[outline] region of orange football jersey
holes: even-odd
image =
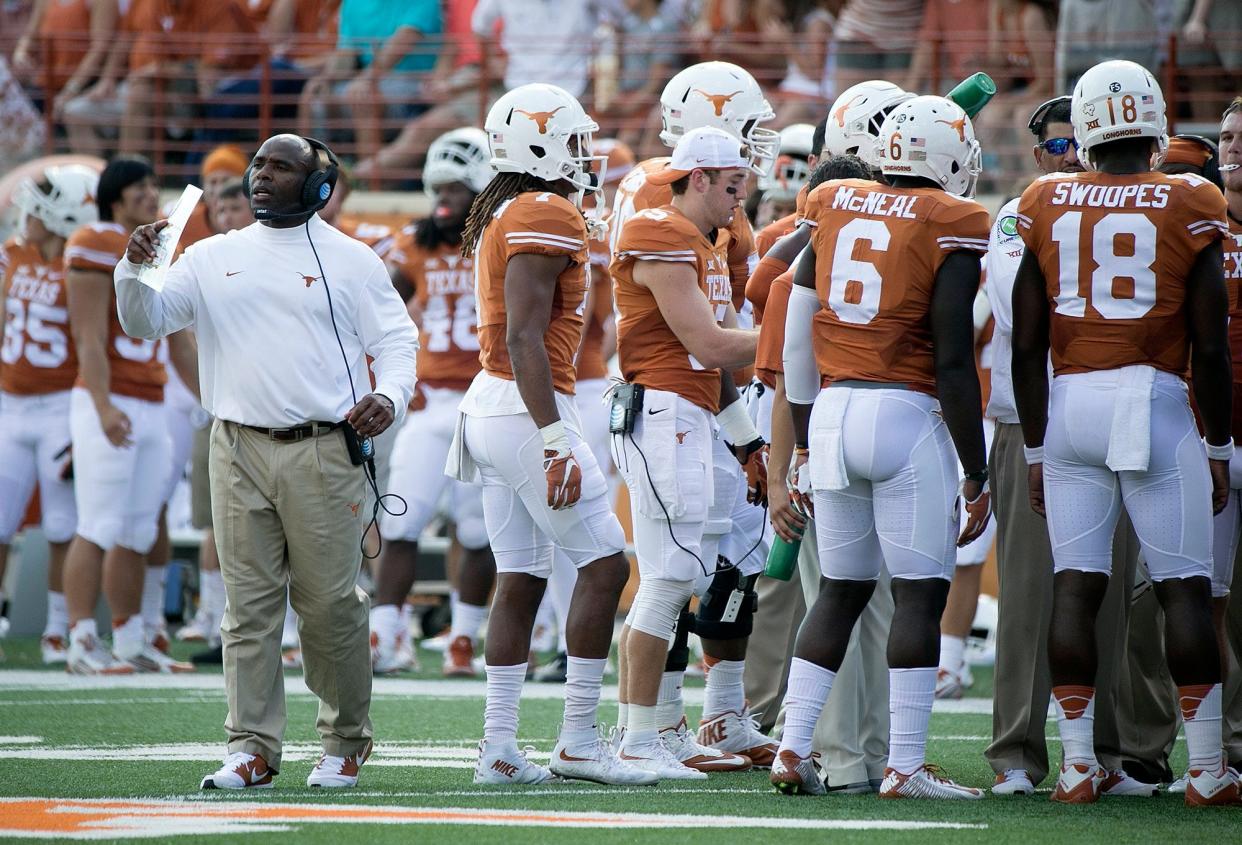
[[[730,284],[726,251],[729,236],[718,231],[716,244],[710,243],[694,224],[672,205],[657,209],[646,209],[634,215],[624,224],[611,267],[618,315],[618,349],[623,376],[627,382],[638,383],[650,388],[674,392],[714,414],[719,410],[720,370],[703,367],[691,356],[662,317],[653,293],[633,280],[635,263],[644,260],[692,264],[696,267],[699,286],[719,320],[723,319],[730,302]]]
[[[1154,172],[1122,175],[1086,172],[1043,176],[1024,191],[1018,209],[1019,232],[1043,272],[1050,309],[1050,346],[1055,374],[1112,369],[1140,363],[1180,375],[1188,370],[1189,352],[1184,305],[1186,276],[1200,251],[1227,234],[1225,198],[1209,181],[1187,174],[1172,176]]]
[[[480,368],[474,278],[474,259],[461,257],[459,247],[443,244],[431,250],[416,244],[413,226],[403,228],[396,237],[388,259],[415,290],[407,305],[420,330],[417,370],[420,385],[465,391]]]
[[[342,216],[336,221],[335,228],[351,237],[364,243],[369,247],[381,258],[387,259],[394,245],[395,241],[392,231],[388,226],[356,220]]]
[[[590,268],[590,286],[593,298],[591,311],[585,315],[586,321],[582,345],[578,355],[576,370],[578,381],[596,380],[606,378],[608,371],[603,349],[605,326],[613,317],[613,285],[607,263],[596,264],[593,253]]]
[[[614,258],[616,254],[620,230],[633,214],[648,208],[662,208],[672,201],[671,186],[650,184],[647,180],[648,174],[662,170],[671,159],[659,156],[642,162],[625,177],[618,188],[618,217],[612,238]],[[734,306],[740,312],[743,306],[746,281],[756,265],[754,233],[743,207],[739,206],[728,229],[730,236],[727,253],[729,273],[733,288],[731,295]]]
[[[766,318],[760,326],[755,365],[756,376],[762,383],[771,389],[775,389],[775,377],[779,374],[783,374],[783,357],[786,316],[793,283],[793,270],[786,270],[773,280],[768,288]]]
[[[766,305],[771,286],[775,280],[788,270],[789,265],[773,256],[765,256],[747,281],[746,292],[747,299],[751,303],[756,324],[762,324],[764,318]]]
[[[1242,445],[1242,222],[1228,216],[1228,222],[1230,236],[1224,240],[1224,273],[1229,299],[1229,336],[1234,384],[1233,396],[1234,406],[1232,419],[1234,440]]]
[[[509,380],[514,378],[506,342],[507,316],[504,294],[505,277],[509,260],[520,253],[567,257],[570,262],[557,278],[550,322],[544,337],[555,390],[573,395],[575,383],[574,359],[581,339],[587,279],[587,227],[581,212],[570,201],[555,193],[525,192],[500,206],[482,233],[476,252],[476,274],[479,317],[478,330],[482,368],[492,375]]]
[[[163,400],[163,389],[167,379],[165,368],[158,355],[159,342],[130,338],[120,326],[111,278],[115,267],[126,251],[129,235],[120,225],[112,222],[98,222],[81,227],[68,239],[64,255],[65,269],[105,274],[106,278],[94,283],[107,284],[111,301],[106,352],[110,368],[110,392],[157,403]],[[80,377],[75,384],[85,386]]]
[[[25,395],[47,394],[71,389],[76,376],[77,362],[69,322],[63,264],[60,258],[47,262],[38,247],[13,239],[0,246],[0,287],[4,292],[5,308],[3,343],[0,347],[0,389],[7,393]]]
[[[929,310],[936,274],[946,257],[957,250],[986,253],[990,222],[987,211],[977,203],[933,188],[898,189],[866,180],[843,180],[824,183],[809,195],[804,217],[814,228],[812,239],[816,263],[816,289],[822,307],[814,320],[814,348],[820,374],[832,381],[857,380],[900,384],[935,396],[936,391]]]

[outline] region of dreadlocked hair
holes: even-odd
[[[526,173],[504,172],[496,175],[485,189],[477,195],[472,204],[462,233],[461,252],[464,257],[469,258],[473,256],[475,248],[484,230],[499,206],[522,193],[531,192],[554,192],[553,183]]]

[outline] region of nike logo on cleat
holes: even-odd
[[[558,755],[561,761],[569,763],[584,762],[592,762],[592,760],[588,758],[580,758],[568,755],[563,748]]]
[[[495,771],[504,776],[512,779],[516,774],[519,768],[515,765],[501,760],[496,760],[490,767]]]

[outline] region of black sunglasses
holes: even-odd
[[[1058,156],[1063,155],[1067,153],[1071,145],[1077,150],[1079,145],[1076,140],[1072,138],[1059,137],[1055,138],[1050,138],[1036,144],[1037,148],[1041,148],[1051,155]]]

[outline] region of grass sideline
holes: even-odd
[[[505,843],[580,843],[585,832],[596,842],[720,843],[720,826],[743,831],[739,835],[808,834],[836,842],[923,841],[929,835],[948,835],[961,842],[1016,843],[1063,840],[1117,843],[1175,837],[1188,843],[1236,838],[1237,810],[1188,811],[1177,797],[1106,799],[1088,808],[1052,806],[1045,791],[1031,798],[988,798],[979,802],[880,801],[874,797],[786,798],[771,793],[765,772],[719,775],[691,785],[620,790],[581,783],[493,790],[472,785],[471,762],[482,722],[482,696],[462,696],[453,681],[436,681],[427,696],[407,697],[378,682],[372,711],[377,747],[356,791],[309,790],[303,783],[316,755],[315,700],[304,694],[290,694],[286,760],[275,789],[239,794],[198,792],[197,784],[222,755],[225,695],[205,671],[201,688],[93,684],[85,688],[14,683],[14,670],[38,667],[37,640],[5,640],[7,659],[0,671],[0,839],[17,816],[27,827],[47,818],[50,833],[67,820],[95,825],[95,809],[107,804],[73,804],[66,799],[160,799],[175,803],[127,807],[139,826],[128,833],[181,843],[236,841],[260,831],[292,830],[301,842],[336,842],[343,832],[377,843],[427,836],[429,841],[465,841],[495,834],[483,825],[506,827]],[[993,777],[982,755],[991,727],[986,713],[945,713],[939,708],[932,718],[930,756],[963,783],[987,787]],[[520,731],[538,755],[550,752],[560,716],[560,701],[547,698],[523,702]],[[422,671],[406,677],[438,680],[439,655],[424,650]],[[980,670],[972,696],[990,696],[990,672]],[[565,826],[576,812],[585,817],[586,828]],[[61,799],[53,804],[12,801],[17,798]],[[604,705],[602,720],[615,720],[615,705]],[[797,825],[852,825],[856,828],[801,828]],[[107,837],[106,831],[87,827],[83,836]],[[1184,746],[1179,743],[1175,765],[1185,764]],[[971,825],[964,829],[937,829],[940,824]],[[178,645],[179,657],[194,650]]]

